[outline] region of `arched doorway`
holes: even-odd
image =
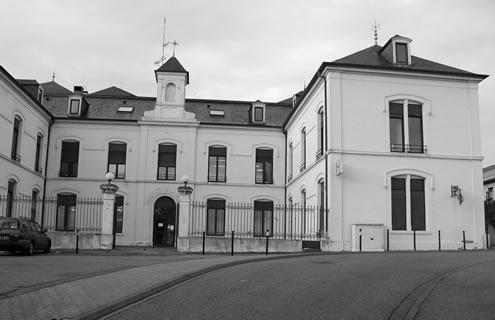
[[[163,196],[156,200],[154,207],[153,230],[153,246],[160,247],[174,247],[175,243],[176,217],[176,205],[175,201],[171,197]]]

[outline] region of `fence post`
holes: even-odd
[[[441,251],[441,232],[442,231],[438,230],[438,250]]]
[[[115,195],[119,188],[115,185],[110,183],[101,184],[100,187],[103,193],[103,202],[101,218],[101,236],[100,245],[99,249],[112,249],[114,214],[114,209]]]
[[[486,249],[489,249],[490,248],[489,239],[489,235],[490,234],[486,233]]]
[[[76,254],[78,254],[79,248],[79,229],[76,229]]]
[[[269,241],[269,229],[267,229],[266,234],[266,255],[268,255]]]
[[[414,247],[414,251],[416,251],[416,230],[413,230],[413,237]]]
[[[465,231],[464,230],[462,231],[463,235],[463,249],[465,252],[466,248],[466,244],[465,235]]]
[[[387,249],[387,252],[389,252],[389,229],[387,229],[386,232]]]
[[[235,255],[234,254],[234,230],[232,230],[231,246],[231,256]]]
[[[202,255],[205,255],[205,245],[206,233],[207,232],[203,231],[203,236],[202,251]]]

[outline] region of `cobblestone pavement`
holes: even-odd
[[[223,255],[218,256],[184,255],[173,255],[163,256],[155,255],[145,256],[124,254],[120,256],[64,255],[36,255],[29,257],[0,255],[0,283],[5,284],[0,287],[0,319],[39,319],[94,318],[155,292],[210,269],[215,269],[222,265],[230,265],[249,260],[266,259],[263,255],[252,256],[248,255],[229,256]],[[282,255],[273,255],[268,258],[284,257]]]

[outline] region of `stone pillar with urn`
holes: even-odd
[[[105,175],[108,182],[99,186],[102,191],[102,196],[103,204],[101,218],[101,226],[102,228],[100,242],[100,249],[112,249],[113,241],[113,233],[114,213],[115,195],[119,188],[117,185],[110,183],[114,178],[114,174],[109,172]]]
[[[191,195],[193,191],[193,188],[187,185],[189,178],[186,174],[180,179],[184,182],[183,186],[178,187],[179,197],[179,204],[178,227],[178,234],[177,251],[184,251],[183,249],[189,246],[188,240],[189,224],[190,220],[191,200]]]

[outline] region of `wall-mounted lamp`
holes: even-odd
[[[457,198],[459,201],[459,205],[462,205],[463,200],[462,189],[457,185],[453,186],[452,184],[451,186],[451,197],[457,197]]]

